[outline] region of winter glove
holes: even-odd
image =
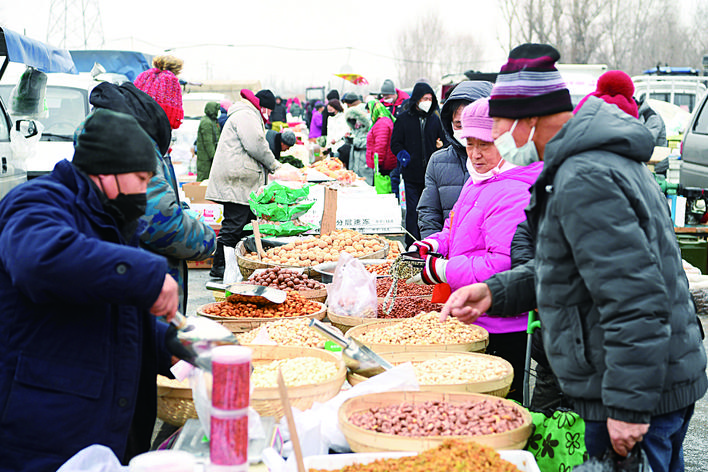
[[[398,162],[402,168],[405,168],[409,163],[411,159],[411,157],[409,153],[405,150],[402,150],[398,152],[397,157]]]
[[[425,284],[432,285],[443,283],[447,283],[447,280],[445,272],[448,260],[438,257],[428,255],[426,257],[425,266],[421,273],[421,278]]]
[[[405,281],[406,284],[425,285],[425,281],[424,283],[422,279],[421,273],[419,273],[414,276],[407,279]]]
[[[408,248],[408,252],[416,251],[421,257],[425,257],[428,252],[435,252],[437,244],[432,241],[423,239],[425,240],[415,242]]]

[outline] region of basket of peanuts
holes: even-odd
[[[271,267],[263,269],[256,269],[248,279],[248,283],[253,283],[259,285],[276,288],[282,290],[295,290],[302,296],[307,299],[320,302],[325,302],[327,295],[326,285],[318,280],[310,277],[305,273],[303,268],[295,269],[290,269],[282,267]]]
[[[365,317],[360,317],[344,315],[334,312],[331,308],[327,307],[327,317],[334,325],[344,332],[356,326],[373,322],[377,320],[391,320],[395,321],[413,317],[421,313],[436,311],[442,309],[443,304],[434,303],[425,297],[397,297],[394,302],[392,309],[387,313],[383,310],[383,299],[378,299],[377,313],[376,316]]]
[[[309,409],[314,402],[324,402],[336,396],[345,381],[346,368],[340,357],[327,350],[305,347],[252,345],[253,352],[252,359],[253,370],[251,374],[251,384],[253,388],[250,405],[262,416],[273,416],[277,419],[282,418],[284,411],[280,399],[277,383],[278,369],[282,372],[285,383],[288,388],[288,396],[292,406],[303,411]]]
[[[256,253],[248,253],[242,240],[236,247],[236,256],[241,274],[247,280],[256,269],[274,267],[305,268],[304,273],[312,278],[319,279],[320,275],[311,269],[316,265],[325,262],[337,261],[341,252],[346,252],[357,258],[364,259],[371,259],[386,258],[389,248],[389,243],[382,238],[375,236],[362,234],[350,229],[342,229],[333,231],[326,235],[309,236],[296,239],[283,245],[269,248],[260,259]]]
[[[264,344],[275,344],[283,346],[297,346],[319,348],[324,348],[327,338],[309,326],[310,323],[309,318],[288,318],[279,320],[267,322],[250,331],[235,335],[241,345]]]
[[[339,425],[352,450],[356,452],[421,451],[438,446],[447,439],[471,441],[498,449],[523,449],[531,433],[532,418],[527,410],[513,401],[493,396],[475,393],[450,393],[423,391],[396,391],[361,395],[348,399],[341,406],[338,412]]]
[[[308,319],[313,318],[321,320],[325,317],[326,309],[323,303],[306,299],[296,291],[288,291],[285,301],[280,304],[257,305],[240,301],[232,295],[224,301],[211,303],[198,307],[197,314],[213,319],[223,325],[234,333],[240,333],[252,330],[267,322],[285,319]]]
[[[440,322],[440,313],[436,311],[419,313],[411,318],[399,320],[379,320],[353,327],[346,332],[347,336],[355,338],[377,352],[426,351],[443,351],[484,352],[489,341],[489,333],[480,326],[464,324],[455,318],[450,317],[445,322]]]
[[[499,357],[480,353],[470,352],[441,351],[437,352],[423,351],[409,351],[405,352],[377,352],[393,365],[411,362],[418,382],[422,391],[455,392],[472,392],[504,397],[508,394],[514,375],[513,367],[508,361]],[[348,372],[347,379],[352,386],[369,379],[358,373]]]

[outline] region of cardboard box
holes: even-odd
[[[210,269],[212,265],[213,260],[213,256],[210,256],[210,257],[204,260],[196,261],[187,261],[187,265],[188,269]]]
[[[205,199],[205,195],[207,187],[206,185],[202,185],[202,182],[187,182],[182,185],[182,187],[185,197],[189,199],[191,203],[214,203]]]
[[[212,225],[220,225],[223,220],[223,205],[214,203],[192,203],[189,208],[195,211],[204,218],[205,223]]]

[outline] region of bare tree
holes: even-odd
[[[400,32],[397,38],[395,49],[399,74],[399,80],[403,87],[411,85],[421,78],[425,78],[433,82],[446,73],[458,73],[470,69],[477,69],[482,55],[482,48],[479,42],[472,34],[451,34],[444,29],[443,21],[437,12],[428,12],[407,28]]]

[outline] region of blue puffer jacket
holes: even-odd
[[[418,213],[418,224],[422,239],[442,230],[444,223],[457,200],[465,183],[469,176],[465,163],[467,159],[466,148],[453,137],[452,116],[455,110],[462,104],[468,104],[480,98],[487,97],[491,93],[492,83],[484,81],[464,81],[457,85],[448,98],[442,108],[441,115],[442,126],[450,145],[433,153],[428,164],[425,175],[425,187],[422,193],[417,209]]]
[[[144,433],[133,438],[143,445],[148,444],[156,410],[155,374],[168,372],[170,358],[163,345],[166,326],[147,312],[159,295],[167,269],[165,258],[125,244],[112,217],[104,211],[94,184],[67,161],[60,161],[50,175],[33,180],[14,189],[0,203],[0,389],[0,471],[54,471],[76,452],[91,444],[105,444],[119,457],[123,457],[131,424]]]

